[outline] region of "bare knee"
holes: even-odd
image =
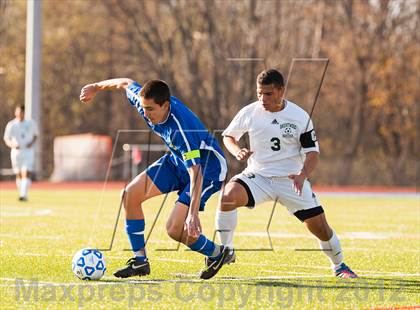
[[[126,189],[121,192],[123,206],[125,211],[125,215],[127,219],[140,219],[144,218],[144,215],[142,209],[140,200],[135,196],[132,192],[130,196],[130,191]]]
[[[166,225],[166,230],[168,235],[174,240],[180,242],[182,242],[183,233],[184,227],[174,223],[168,221]]]
[[[145,200],[145,196],[140,192],[138,190],[136,191],[134,186],[132,186],[128,185],[125,189],[122,190],[120,196],[123,201],[124,208],[126,209],[132,207],[139,207]]]
[[[220,207],[222,211],[230,211],[242,206],[246,204],[236,195],[234,190],[231,190],[227,189],[223,194],[221,200],[221,207]]]

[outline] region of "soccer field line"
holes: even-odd
[[[385,233],[361,232],[350,232],[341,234],[340,235],[340,240],[367,240],[372,241],[381,240],[385,241],[389,239],[420,239],[420,235],[416,234]],[[66,236],[62,235],[49,236],[51,235],[27,235],[7,233],[0,233],[0,238],[6,238],[26,240],[42,239],[49,240],[61,240]],[[298,239],[298,238],[317,241],[313,236],[304,234],[275,233],[271,232],[269,236],[273,239]],[[234,235],[240,237],[254,237],[267,238],[267,232],[239,232]],[[154,240],[154,244],[160,244],[177,245],[173,241],[159,240]],[[359,251],[370,250],[366,248],[346,248]],[[420,252],[420,250],[407,249],[406,252]],[[295,248],[289,247],[281,247],[284,248],[295,250]],[[390,251],[387,249],[382,249],[382,251]],[[381,249],[377,249],[374,251],[381,251]]]
[[[420,194],[417,192],[397,192],[399,191],[391,192],[349,192],[343,191],[345,192],[339,192],[319,191],[317,195],[320,199],[338,198],[361,199],[371,198],[380,199],[401,199],[414,200],[419,198]]]
[[[420,276],[420,273],[416,273],[412,274],[408,273],[403,273],[392,271],[390,272],[378,270],[370,270],[354,269],[356,272],[365,274],[371,276]],[[288,268],[295,267],[304,269],[331,270],[331,267],[325,266],[302,265],[280,264],[274,262],[275,266]],[[185,263],[192,264],[197,263],[197,260],[178,259],[166,258],[154,258],[153,261],[160,261],[180,263]],[[269,267],[273,266],[273,263],[257,263],[241,262],[237,262],[233,265],[238,266],[244,266]],[[43,257],[47,257],[52,256],[48,254],[34,253],[23,253],[21,254],[16,254],[14,255],[26,256]],[[299,272],[295,271],[287,271],[287,273],[300,274],[311,274],[309,273]],[[66,257],[72,257],[72,255],[62,254],[54,254],[55,256]],[[109,256],[106,258],[113,259],[123,259],[123,257],[117,256]],[[260,271],[276,273],[281,271],[275,270],[262,270]]]
[[[292,275],[272,276],[268,276],[246,277],[229,277],[223,276],[215,278],[214,279],[226,281],[236,281],[263,280],[287,279],[298,279],[303,278],[301,279],[310,278],[334,278],[334,276],[330,275],[319,274],[313,275],[315,274],[308,274],[306,275]],[[193,278],[197,278],[197,274],[172,273],[172,276],[173,275],[179,278],[186,278],[190,279]]]
[[[46,286],[58,286],[69,285],[74,286],[105,285],[120,285],[143,284],[181,283],[208,283],[198,278],[198,274],[171,273],[178,279],[167,279],[149,280],[145,279],[143,280],[117,280],[113,277],[106,276],[101,279],[106,281],[91,281],[69,282],[56,282],[36,281],[32,279],[23,279],[19,278],[19,283],[16,284],[17,278],[0,278],[0,281],[9,282],[16,282],[14,283],[0,283],[0,287],[17,287],[21,286],[30,287],[35,286],[39,287]],[[230,281],[241,281],[264,280],[286,279],[323,278],[327,277],[331,278],[334,276],[328,275],[313,275],[301,276],[292,275],[290,276],[248,277],[221,277],[215,278],[215,280]],[[213,284],[220,284],[218,283],[210,282]]]
[[[172,273],[177,279],[139,280],[117,280],[113,277],[106,276],[102,278],[106,281],[102,281],[58,282],[35,281],[32,279],[23,279],[19,278],[19,283],[0,283],[0,287],[10,287],[23,286],[27,287],[36,286],[42,287],[43,286],[58,286],[69,285],[74,286],[105,285],[119,285],[142,284],[151,284],[174,283],[208,283],[198,278],[198,274],[194,274]],[[234,282],[235,281],[269,280],[284,279],[293,279],[316,278],[334,278],[330,275],[313,275],[301,276],[292,275],[290,276],[248,277],[221,277],[215,278],[215,280],[228,281]],[[16,282],[18,278],[0,278],[0,281],[9,282]],[[218,283],[210,282],[213,284],[220,284]]]
[[[309,273],[305,275],[292,275],[270,276],[244,277],[218,277],[214,279],[225,280],[261,280],[282,279],[296,279],[303,278],[301,279],[310,278],[335,278],[335,276],[331,274],[328,275],[324,274],[311,274]],[[362,280],[364,276],[373,277],[373,276],[378,277],[419,277],[420,273],[412,274],[404,274],[402,273],[388,274],[379,273],[377,274],[361,275],[360,277]],[[174,273],[174,275],[178,277],[189,278],[197,277],[197,274],[192,274]]]
[[[347,240],[361,239],[364,240],[375,240],[398,239],[404,239],[408,238],[413,239],[420,239],[420,235],[418,234],[399,233],[381,232],[374,232],[365,231],[361,232],[344,232],[339,234],[340,239]],[[298,238],[316,240],[312,235],[304,233],[297,233],[275,232],[270,232],[269,234],[271,238],[287,239]],[[258,237],[262,237],[266,238],[268,234],[267,232],[240,231],[242,232],[236,232],[234,236]]]
[[[15,283],[0,283],[0,287],[10,287],[23,286],[27,287],[36,286],[60,286],[69,285],[73,286],[106,285],[120,285],[143,284],[181,283],[205,283],[208,281],[204,281],[198,278],[198,274],[176,273],[171,273],[176,279],[163,279],[149,280],[145,279],[141,280],[117,280],[113,277],[105,276],[102,281],[56,282],[52,282],[40,281],[31,279],[0,277],[0,281],[5,282],[15,282]],[[302,275],[290,275],[268,276],[246,277],[228,277],[224,276],[215,278],[214,280],[227,281],[234,282],[262,280],[266,281],[284,279],[300,279],[323,278],[336,278],[332,275],[318,274],[306,274]],[[381,278],[382,277],[419,277],[420,273],[412,274],[405,274],[401,273],[389,274],[377,273],[379,274],[360,275],[360,279],[364,279],[364,276]],[[224,283],[210,282],[213,284],[222,284]],[[19,279],[19,283],[16,283],[17,279]]]
[[[292,275],[311,275],[311,273],[305,272],[298,272],[292,271],[288,271],[285,273]],[[259,270],[259,272],[274,273],[280,273],[280,271],[276,270],[278,271],[270,270]]]
[[[355,269],[357,272],[366,274],[371,275],[386,276],[420,276],[420,273],[408,273],[392,272],[373,270],[367,270]],[[327,270],[331,270],[331,267],[323,266],[300,265],[282,264],[277,264],[276,262],[275,266],[290,268],[291,267],[296,267],[304,269],[310,269]],[[260,266],[273,266],[273,264],[250,263],[242,263],[236,262],[235,264],[241,265]],[[262,271],[271,272],[280,272],[278,271],[266,270],[262,270]],[[288,271],[286,272],[290,273],[292,272]]]
[[[34,286],[38,287],[47,286],[86,286],[115,285],[145,284],[156,284],[166,282],[182,282],[179,280],[125,280],[116,280],[112,277],[103,277],[102,279],[112,281],[91,281],[69,282],[51,282],[39,281],[31,279],[23,279],[19,278],[19,283],[12,283],[14,284],[6,283],[0,283],[0,287],[17,287],[21,286],[30,287]],[[11,282],[16,282],[18,278],[0,278],[0,281]],[[197,282],[201,282],[203,280],[197,280]],[[193,282],[192,280],[188,282]]]
[[[10,256],[17,255],[22,256],[45,257],[53,256],[68,257],[72,257],[72,254],[56,253],[41,253],[21,252],[23,253],[18,252],[8,253],[6,254]],[[168,261],[184,263],[193,263],[193,260],[178,259],[164,258],[154,258],[154,260],[163,261]],[[368,248],[345,248],[345,251],[348,252],[354,251],[355,252],[372,252],[372,249]],[[408,253],[419,253],[420,250],[412,249],[399,249],[399,252]],[[106,255],[106,258],[111,259],[122,259],[126,256],[122,255],[120,256],[114,255]],[[380,248],[382,249],[375,249],[374,252],[388,252],[393,249]],[[292,251],[296,251],[295,247],[285,247],[281,249],[286,249]],[[4,241],[0,239],[0,247],[4,246]],[[260,264],[245,263],[251,265],[262,266]],[[3,252],[0,256],[5,256],[6,252]],[[48,239],[47,236],[42,236],[46,239]],[[244,263],[238,262],[238,264],[246,264]],[[330,268],[325,267],[326,270]],[[315,247],[314,250],[318,250]]]
[[[391,272],[376,270],[369,270],[353,269],[356,271],[360,273],[366,273],[370,275],[370,274],[386,276],[420,276],[420,273],[409,273]],[[331,268],[326,266],[320,266],[300,265],[293,265],[293,267],[304,268],[314,269],[331,270]],[[276,264],[276,266],[285,267],[291,267],[291,265],[285,264]]]
[[[358,252],[387,252],[387,253],[394,250],[395,249],[391,247],[389,248],[385,248],[381,247],[380,249],[376,249],[372,250],[372,248],[366,248],[348,247],[344,247],[344,251],[347,252],[353,252],[351,251]],[[400,248],[398,249],[399,253],[419,253],[420,249],[404,249]],[[281,247],[281,249],[285,249],[293,251],[297,251],[296,247]],[[306,250],[315,251],[321,251],[319,250],[321,249],[313,247],[315,248],[309,248]],[[305,251],[299,250],[303,252]]]
[[[30,240],[36,239],[55,240],[62,240],[64,236],[60,235],[51,236],[37,235],[33,235],[29,236],[27,235],[9,234],[1,233],[0,236],[2,238],[22,239],[25,240],[25,239]]]
[[[19,217],[46,216],[52,214],[52,210],[50,209],[41,209],[27,210],[23,211],[20,209],[21,210],[11,211],[4,211],[4,207],[1,213],[0,212],[0,217]]]
[[[369,252],[373,252],[371,251],[378,252],[388,252],[393,250],[393,248],[384,249],[386,248],[376,249],[372,250],[371,248],[357,248],[347,247],[346,246],[345,251],[350,251]],[[419,253],[420,251],[420,249],[400,249],[400,247],[398,250],[401,254],[401,252],[406,253]]]
[[[161,261],[175,262],[184,263],[194,263],[197,262],[192,260],[178,259],[162,258],[154,258],[154,260]]]
[[[7,255],[32,256],[46,256],[44,257],[53,256],[72,257],[72,254],[56,253],[41,253],[21,252],[23,253],[17,252],[7,253]],[[345,247],[345,252],[372,252],[373,250],[370,248]],[[179,262],[195,262],[192,260],[177,259],[165,258],[154,258],[154,260],[168,261]],[[399,253],[420,253],[420,249],[405,249],[399,248]],[[126,253],[122,252],[125,254],[119,255],[106,255],[106,258],[115,259],[121,259],[125,257]],[[394,250],[391,248],[381,248],[379,249],[374,249],[374,253],[375,252],[388,252]],[[282,247],[278,252],[285,250],[294,251],[297,249],[294,247]],[[61,240],[50,236],[37,236],[42,239]],[[4,245],[4,240],[0,240],[0,247]],[[311,248],[310,250],[318,251],[319,249],[314,247],[313,249]],[[185,252],[183,249],[178,252]],[[2,254],[6,254],[4,251]],[[259,263],[255,265],[260,265]],[[0,237],[2,237],[1,233]]]

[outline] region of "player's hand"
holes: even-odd
[[[80,101],[84,103],[86,103],[90,101],[94,98],[98,91],[96,84],[87,84],[82,88],[80,96]]]
[[[200,235],[202,230],[200,221],[198,215],[199,214],[193,214],[189,213],[186,219],[185,226],[186,224],[187,237],[191,238],[198,238]]]
[[[306,178],[306,175],[303,173],[301,173],[297,175],[295,174],[291,174],[287,177],[289,177],[289,179],[293,180],[293,188],[296,193],[301,197],[303,185]]]
[[[238,151],[238,152],[235,156],[236,159],[240,161],[244,161],[248,159],[254,152],[247,149],[248,148],[243,148]]]

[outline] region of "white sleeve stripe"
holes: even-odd
[[[219,176],[219,181],[224,181],[225,178],[227,173],[227,164],[225,158],[215,149],[211,146],[207,145],[203,140],[200,148],[213,151],[215,155],[218,159],[220,164],[221,170]]]
[[[206,245],[208,241],[207,237],[206,240],[204,244],[198,251],[198,252],[202,250]]]
[[[211,182],[211,184],[203,190],[201,194],[201,199],[205,193],[212,187],[213,187],[213,182]]]
[[[189,152],[191,151],[191,148],[188,141],[182,128],[179,121],[178,120],[172,112],[171,114],[172,116],[175,121],[176,122],[180,132],[183,138]],[[191,160],[193,163],[193,165],[196,165],[196,163],[195,159],[191,159]]]
[[[302,148],[303,153],[314,152],[320,153],[320,151],[318,145],[314,146],[316,147],[306,148]]]
[[[126,88],[126,92],[129,92],[132,96],[136,97],[136,99],[140,101],[141,99],[139,98],[142,98],[128,87]]]

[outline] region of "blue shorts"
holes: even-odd
[[[186,170],[178,168],[170,159],[170,154],[166,154],[147,168],[146,172],[147,174],[162,193],[167,193],[178,190],[178,196],[179,196],[177,201],[186,205],[189,206],[191,201],[190,192],[190,176]],[[199,210],[203,212],[205,204],[212,194],[220,190],[223,182],[217,180],[203,179],[202,192]]]

